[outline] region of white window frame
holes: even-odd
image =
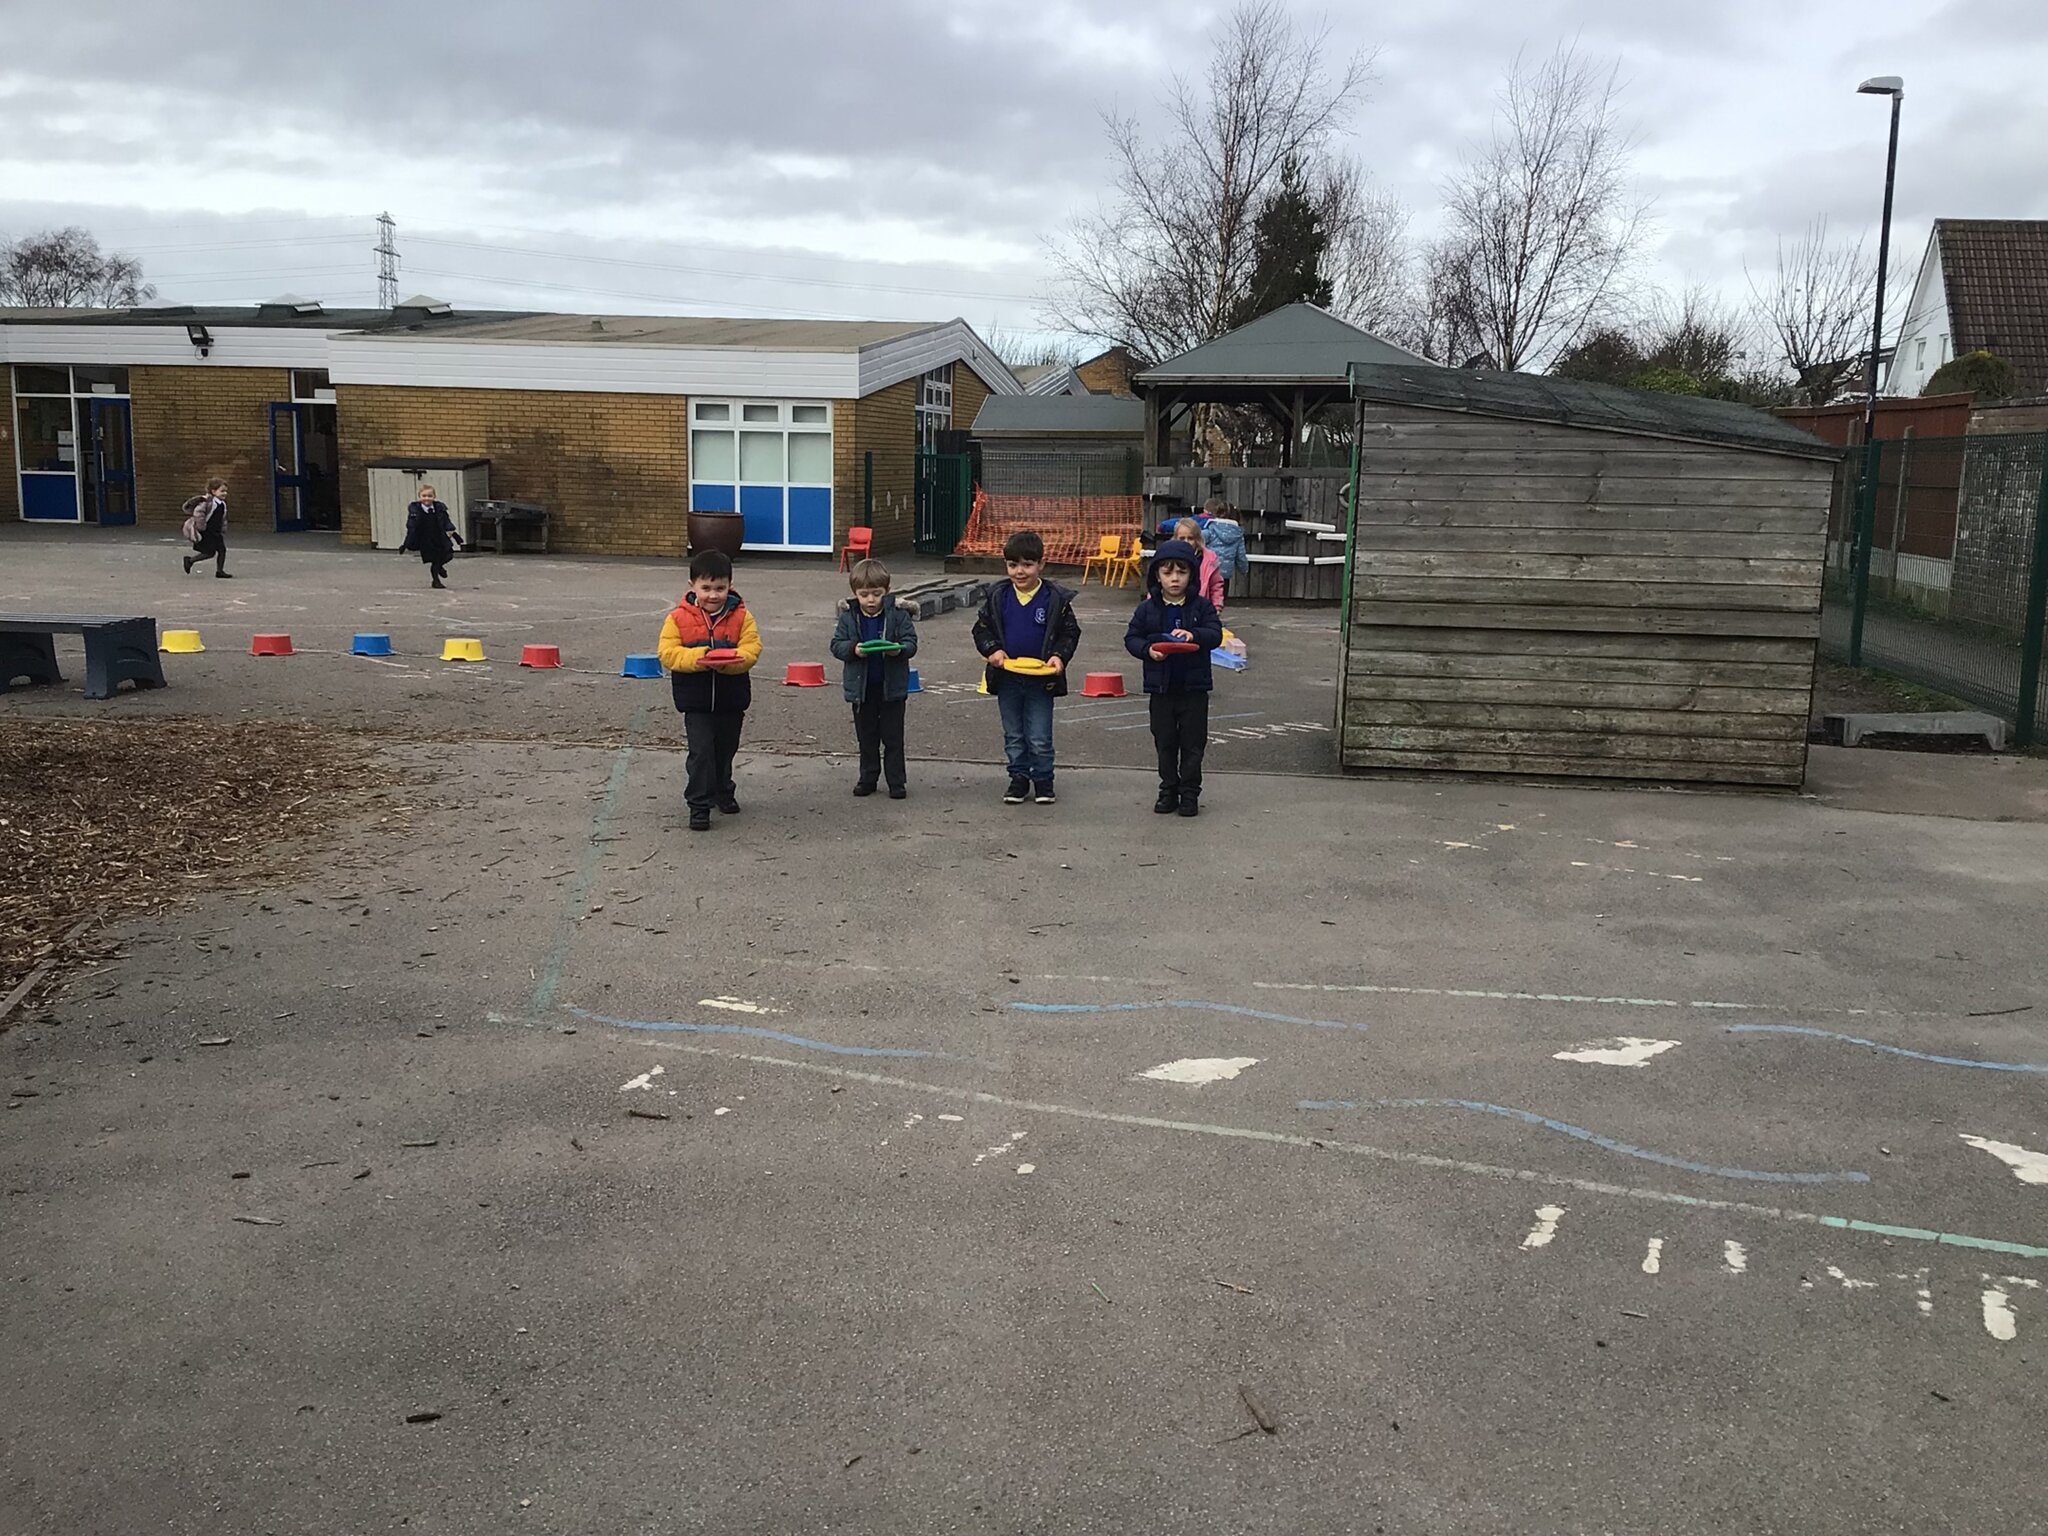
[[[299,376],[303,373],[326,373],[326,369],[288,369],[288,384],[291,403],[326,404],[336,404],[336,393],[331,380],[326,387],[316,387],[309,393],[301,393],[299,387]]]
[[[735,510],[740,510],[740,487],[778,485],[784,493],[785,542],[770,544],[749,542],[744,546],[748,551],[817,553],[830,548],[830,532],[825,546],[786,543],[789,489],[823,489],[837,496],[837,488],[832,481],[836,414],[830,401],[792,398],[731,397],[693,397],[690,403],[687,446],[690,485],[699,483],[694,437],[698,432],[724,432],[732,435],[733,477],[729,480],[703,481],[708,484],[732,484],[735,488]],[[749,479],[741,473],[739,434],[745,432],[772,432],[781,434],[783,476],[778,482]],[[827,472],[823,480],[793,478],[790,473],[790,441],[794,437],[821,437],[827,441]],[[823,408],[823,423],[795,423],[794,412],[798,406]],[[775,420],[746,420],[747,408],[773,408]],[[705,407],[723,408],[724,420],[704,415]]]
[[[6,425],[14,440],[14,461],[18,521],[55,525],[60,519],[28,519],[25,502],[20,495],[23,479],[30,475],[46,478],[68,477],[73,484],[74,525],[86,524],[83,490],[83,445],[78,427],[77,401],[99,399],[132,400],[132,388],[117,391],[87,386],[81,391],[74,365],[47,363],[10,364],[9,377],[14,416]],[[72,448],[71,470],[27,470],[23,465],[19,402],[23,399],[62,399],[68,403]],[[63,370],[67,387],[65,392],[20,388],[19,373],[24,366]]]

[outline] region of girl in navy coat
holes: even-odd
[[[1192,817],[1198,814],[1213,676],[1209,652],[1222,643],[1222,621],[1213,604],[1194,588],[1201,555],[1192,544],[1176,539],[1160,542],[1147,571],[1147,596],[1136,605],[1124,640],[1129,653],[1143,661],[1143,686],[1148,699],[1160,784],[1154,812]],[[1158,649],[1163,643],[1198,647],[1189,653],[1169,653]]]

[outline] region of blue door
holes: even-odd
[[[89,467],[95,519],[102,526],[132,526],[136,520],[135,485],[130,402],[124,399],[94,399],[90,401],[89,421],[91,461]]]
[[[309,526],[304,499],[309,480],[304,470],[301,413],[306,407],[294,403],[275,402],[270,405],[270,449],[273,468],[273,507],[275,529],[281,532],[302,532]]]

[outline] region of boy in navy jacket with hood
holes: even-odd
[[[1143,686],[1149,702],[1151,732],[1156,746],[1160,786],[1154,812],[1192,817],[1198,814],[1202,763],[1208,731],[1208,704],[1213,681],[1210,652],[1222,643],[1222,622],[1214,605],[1193,588],[1201,556],[1191,544],[1178,539],[1160,542],[1146,573],[1147,596],[1138,603],[1124,637],[1127,650],[1143,662]],[[1162,642],[1191,644],[1199,648],[1189,653],[1166,654],[1157,649]]]

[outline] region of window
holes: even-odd
[[[1925,368],[1926,348],[1926,340],[1922,338],[1916,341],[1915,358],[1915,369],[1924,372]]]
[[[949,363],[925,373],[922,378],[916,412],[915,429],[917,448],[928,451],[936,449],[938,432],[951,429],[952,423],[953,364]]]
[[[124,396],[129,393],[128,370],[124,367],[91,366],[79,365],[72,368],[74,393],[81,395],[109,395]]]
[[[336,397],[331,384],[328,370],[297,369],[290,372],[291,400],[299,402],[334,403]]]
[[[70,374],[68,368],[33,365],[17,365],[14,371],[14,388],[17,395],[48,395],[69,396],[71,392]]]
[[[692,510],[739,512],[745,518],[744,543],[747,548],[829,551],[832,545],[832,479],[833,447],[831,408],[828,404],[779,401],[697,401],[691,402],[690,469]]]

